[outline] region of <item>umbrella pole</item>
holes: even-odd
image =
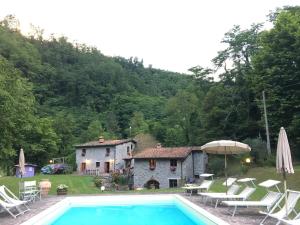
[[[287,198],[287,186],[286,173],[284,169],[283,170],[283,174],[284,184],[284,188],[285,202],[286,214],[286,218],[288,215],[288,207],[287,203],[288,205]]]
[[[226,196],[227,194],[227,189],[228,191],[227,184],[227,160],[226,147],[225,148],[225,177],[226,181],[225,179],[226,185]]]

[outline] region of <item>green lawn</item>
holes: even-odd
[[[49,194],[55,194],[57,185],[62,184],[66,184],[69,188],[69,195],[90,194],[101,194],[100,190],[94,186],[93,177],[89,176],[69,175],[36,175],[35,177],[22,179],[14,177],[0,177],[0,185],[5,185],[15,193],[18,194],[18,183],[22,180],[37,180],[38,182],[43,179],[49,179],[53,185]],[[247,174],[242,177],[253,177],[257,178],[257,183],[269,179],[273,179],[282,180],[282,176],[276,173],[275,168],[265,167],[259,167],[250,169]],[[291,189],[300,191],[300,166],[295,166],[295,175],[288,175],[288,187]],[[103,192],[106,193],[150,193],[155,192],[157,193],[182,192],[182,189],[178,188],[174,189],[170,189],[148,190],[137,191],[111,192]],[[215,191],[220,192],[225,191],[225,187],[221,185],[225,178],[216,179],[215,183],[212,187],[211,191]],[[265,193],[264,188],[258,187],[256,192],[253,194],[252,198],[253,200],[260,199]]]
[[[79,194],[94,194],[100,192],[98,188],[95,187],[93,182],[93,178],[89,176],[67,175],[36,175],[36,176],[29,178],[25,178],[7,177],[1,177],[0,179],[0,183],[1,185],[5,185],[11,190],[15,193],[18,193],[19,182],[25,180],[35,180],[38,182],[42,180],[43,179],[49,179],[52,184],[52,187],[50,191],[50,194],[55,194],[56,192],[56,187],[60,184],[66,184],[69,188],[69,193],[74,195]]]

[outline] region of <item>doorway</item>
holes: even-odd
[[[110,169],[110,163],[109,162],[105,162],[104,167],[104,171],[105,173],[109,173]]]
[[[82,164],[81,162],[80,170],[81,172],[85,172],[86,170],[86,164],[84,161]]]

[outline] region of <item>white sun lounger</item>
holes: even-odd
[[[262,220],[260,224],[263,225],[263,224],[268,217],[271,217],[278,220],[277,224],[280,224],[281,220],[286,218],[291,212],[297,213],[295,210],[295,207],[297,202],[300,197],[300,192],[297,191],[287,190],[287,204],[281,207],[280,204],[283,201],[285,201],[285,193],[268,213],[264,212],[261,212],[259,213],[266,214],[266,217]],[[279,211],[274,211],[279,208]],[[287,215],[286,213],[287,211]]]
[[[274,192],[269,191],[260,201],[223,201],[222,203],[228,206],[234,207],[233,214],[232,212],[232,216],[234,216],[236,212],[238,207],[263,207],[267,208],[267,211],[270,211],[271,207],[279,200],[282,195],[282,193]]]
[[[214,200],[216,201],[215,206],[216,209],[219,203],[220,202],[224,200],[243,200],[243,201],[248,199],[252,193],[256,190],[256,188],[247,186],[238,194],[214,193],[208,193],[204,196],[207,197],[209,199]]]
[[[222,185],[225,186],[226,186],[226,182],[227,184],[227,188],[228,187],[232,185],[236,182],[237,178],[229,177],[228,179],[227,177],[227,182],[225,180]]]
[[[265,187],[268,191],[268,193],[259,201],[223,201],[224,204],[228,206],[234,207],[234,209],[232,215],[233,216],[234,216],[236,212],[238,207],[264,207],[268,210],[266,211],[270,211],[272,206],[279,200],[282,195],[277,185],[281,182],[280,181],[274,180],[267,180],[265,181],[260,183],[259,186]],[[279,192],[270,191],[269,188],[273,188],[271,187],[276,187],[276,188]]]
[[[284,219],[280,219],[280,221],[281,221],[288,225],[299,225],[300,223],[300,212],[294,219],[290,220]]]
[[[0,207],[2,208],[7,212],[13,217],[15,218],[20,215],[25,213],[26,211],[26,210],[24,211],[20,210],[19,206],[23,205],[21,203],[19,204],[15,204],[9,203],[0,199]]]
[[[225,192],[214,192],[200,193],[198,194],[204,197],[219,196],[223,196],[227,194],[228,195],[233,195],[237,193],[239,191],[240,187],[239,185],[236,184],[232,185],[231,185],[227,191],[227,193]]]
[[[25,204],[29,203],[26,201],[22,201],[15,196],[6,186],[2,185],[1,187],[0,185],[0,196],[8,203],[17,205],[22,206],[24,206],[25,210],[23,210],[23,212],[29,211],[30,210],[28,206]],[[22,211],[20,208],[19,210]]]
[[[214,181],[212,180],[203,180],[203,182],[199,185],[193,185],[195,184],[189,185],[182,187],[184,189],[192,195],[193,191],[199,191],[197,190],[204,191],[202,190],[208,191],[211,186],[212,185]]]

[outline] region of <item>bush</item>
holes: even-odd
[[[265,159],[264,166],[276,167],[276,156],[274,155],[269,156],[266,160]]]
[[[216,175],[216,176],[220,176],[224,175],[224,155],[223,158],[222,158],[218,156],[216,156],[210,155],[209,158],[207,167],[208,171]]]
[[[261,166],[265,165],[265,161],[266,161],[268,157],[267,153],[266,142],[264,141],[260,138],[250,139],[252,138],[248,138],[243,141],[243,142],[248,144],[251,148],[250,156],[252,157],[254,163],[260,166]]]
[[[96,187],[100,188],[101,187],[103,182],[102,181],[101,177],[97,176],[95,176],[93,180]]]
[[[128,181],[127,176],[121,174],[117,172],[113,173],[112,174],[112,181],[117,184],[120,185],[127,185],[128,183]]]

